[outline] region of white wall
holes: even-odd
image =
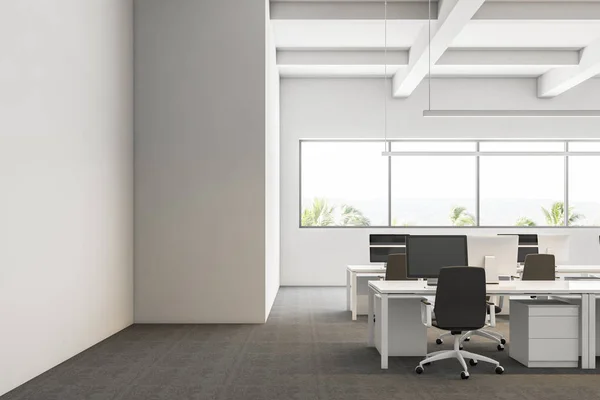
[[[265,0],[266,4],[266,22],[267,26],[266,36],[267,62],[266,66],[267,82],[267,101],[266,105],[267,117],[266,148],[266,207],[265,211],[266,219],[266,269],[265,273],[266,281],[266,316],[268,316],[276,297],[280,283],[280,161],[279,154],[280,150],[279,107],[280,98],[279,94],[280,86],[279,72],[276,63],[276,50],[273,31],[269,14],[269,0]]]
[[[131,324],[133,320],[132,159],[133,155],[132,2],[125,0],[21,0],[17,1],[1,0],[0,6],[0,395],[40,374]]]
[[[414,229],[323,228],[299,229],[299,140],[321,138],[384,138],[384,87],[381,79],[281,79],[281,285],[345,285],[345,264],[368,263],[368,234],[373,233],[439,233],[440,230]],[[388,121],[388,138],[600,138],[597,119],[424,119],[421,112],[428,105],[427,86],[425,82],[408,99],[391,99],[391,90],[387,89]],[[600,79],[590,81],[554,99],[537,99],[536,94],[536,82],[532,79],[437,79],[432,82],[432,109],[600,109]],[[600,246],[598,242],[599,229],[581,228],[577,229],[540,229],[536,232],[569,233],[573,235],[570,254],[572,263],[600,263]],[[445,228],[444,232],[465,234],[495,232],[499,230]],[[590,180],[594,179],[594,172],[590,171]],[[516,229],[503,230],[512,233]]]
[[[264,322],[266,317],[266,217],[266,20],[265,0],[249,0],[232,3],[219,0],[135,0],[135,322],[186,322],[191,323]]]

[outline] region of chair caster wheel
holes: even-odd
[[[459,350],[463,350],[464,346],[463,348],[463,345],[460,345],[459,348]]]
[[[425,371],[424,370],[421,366],[417,366],[415,369],[415,371],[417,374],[421,374]]]
[[[470,337],[466,337],[464,340],[464,341],[468,341],[467,342],[471,340],[471,338]]]
[[[498,351],[503,351],[504,349],[504,345],[500,344],[497,346]]]
[[[436,340],[436,344],[437,344],[439,345],[443,343],[443,340],[439,338],[437,339]]]
[[[462,371],[461,374],[461,379],[465,380],[469,378],[469,373],[464,371]]]
[[[497,366],[495,369],[496,374],[502,374],[504,372],[504,368],[501,366]]]
[[[473,359],[471,359],[470,358],[469,363],[472,366],[476,366],[478,363],[478,361]]]
[[[500,341],[502,345],[505,345],[506,343],[506,341],[503,337]]]

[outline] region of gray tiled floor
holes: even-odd
[[[420,376],[413,372],[418,358],[391,358],[388,371],[380,371],[378,351],[366,347],[366,317],[353,323],[345,310],[345,293],[343,288],[281,288],[267,325],[135,325],[80,354],[1,398],[5,400],[154,399],[257,399],[345,399],[463,400],[468,398],[536,400],[600,399],[600,377],[597,372],[574,369],[550,370],[527,369],[510,359],[507,351],[499,353],[491,343],[476,338],[468,344],[468,349],[497,358],[507,368],[504,375],[494,375],[492,367],[483,364],[471,369],[471,379],[464,381],[459,380],[460,367],[456,361],[449,360],[436,363]],[[429,332],[430,348],[435,349],[436,330]],[[499,329],[507,333],[508,324],[501,320]]]

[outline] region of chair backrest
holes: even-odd
[[[462,267],[445,267],[440,270],[437,286],[434,310],[437,326],[442,329],[453,331],[459,331],[476,330],[482,328],[485,324],[487,312],[486,295],[486,283],[485,270],[482,268]]]
[[[551,254],[528,254],[525,259],[524,267],[522,276],[522,280],[555,280],[555,256]]]
[[[386,268],[385,280],[414,280],[414,278],[409,279],[407,276],[406,255],[399,253],[397,254],[392,254],[388,255],[387,267]]]

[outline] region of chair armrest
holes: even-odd
[[[421,303],[421,317],[422,321],[425,326],[430,327],[432,326],[432,319],[433,305],[427,300],[422,298]]]
[[[495,304],[491,302],[486,302],[488,307],[489,313],[490,323],[488,324],[492,327],[494,327],[496,326],[495,309]]]

